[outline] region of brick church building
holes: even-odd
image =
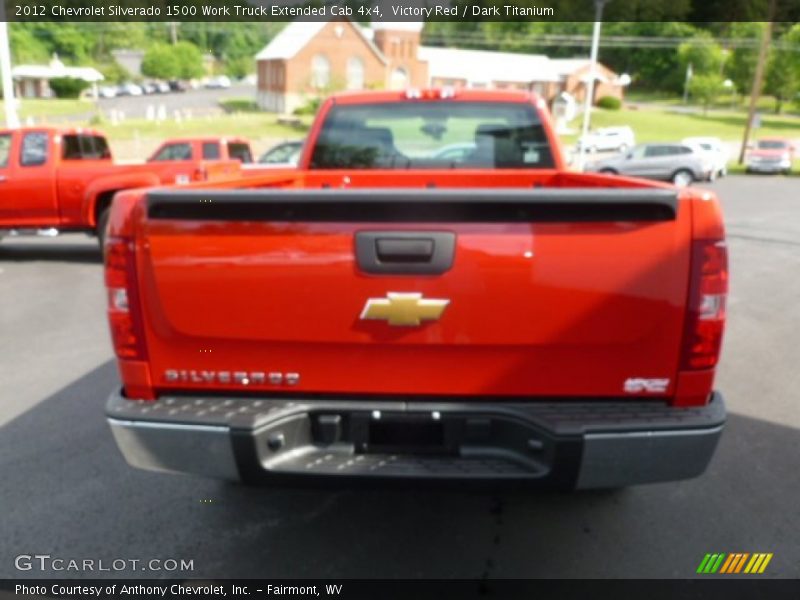
[[[257,56],[257,103],[262,109],[282,113],[290,113],[313,97],[339,90],[420,88],[432,86],[483,88],[504,88],[534,90],[550,102],[565,91],[578,102],[583,102],[589,70],[589,59],[551,59],[547,56],[420,46],[420,38],[423,22],[374,23],[368,28],[346,19],[323,22],[290,22]],[[596,72],[595,99],[609,95],[622,98],[624,85],[616,74],[599,63]]]

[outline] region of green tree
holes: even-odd
[[[733,82],[737,90],[745,95],[751,88],[758,56],[758,46],[750,47],[741,47],[732,49],[729,57],[725,64],[725,73]],[[753,22],[736,22],[731,24],[728,34],[730,38],[760,40],[765,24]]]
[[[244,78],[255,70],[255,62],[252,58],[244,57],[226,60],[224,70],[226,75],[238,79]]]
[[[176,79],[181,77],[181,69],[179,59],[172,46],[167,44],[160,43],[152,46],[147,50],[143,57],[141,65],[141,70],[142,74],[148,77],[165,80]]]
[[[105,80],[107,83],[116,84],[122,83],[129,80],[131,77],[130,73],[121,65],[113,60],[109,62],[98,64],[97,67],[103,75]]]
[[[798,79],[797,75],[785,62],[780,60],[780,53],[775,53],[770,59],[768,67],[764,89],[766,93],[773,96],[775,100],[774,113],[781,114],[784,103],[794,98],[798,91]]]
[[[178,65],[178,78],[187,80],[200,77],[204,75],[202,56],[201,52],[197,46],[190,42],[182,41],[170,47],[170,51],[176,58]]]
[[[695,75],[716,74],[721,74],[725,54],[719,44],[715,43],[709,32],[703,31],[698,33],[689,40],[679,46],[678,51],[679,62],[682,75],[690,64]]]
[[[780,113],[785,102],[790,101],[795,98],[800,88],[800,57],[797,52],[783,48],[772,50],[768,64],[765,85],[765,92],[775,97],[775,112]],[[780,41],[793,46],[800,46],[800,24],[795,24],[780,37]]]
[[[716,73],[706,73],[693,76],[689,85],[689,90],[692,98],[703,105],[704,115],[707,115],[709,106],[713,103],[723,90],[723,80],[722,76]]]
[[[9,29],[10,44],[14,61],[18,63],[43,63],[49,61],[52,51],[46,41],[36,36],[28,23],[15,23],[7,29]]]
[[[649,48],[605,47],[601,45],[599,59],[605,64],[618,73],[629,73],[638,89],[681,91],[684,82],[685,66],[681,66],[678,55],[673,48]],[[603,25],[603,34],[609,36],[666,37],[690,38],[698,34],[698,29],[688,23],[674,22],[610,22]]]

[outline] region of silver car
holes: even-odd
[[[676,186],[683,187],[689,185],[694,181],[711,181],[716,174],[708,159],[690,146],[676,143],[653,143],[637,145],[630,152],[613,157],[588,164],[586,170],[596,172],[646,178],[673,182]]]

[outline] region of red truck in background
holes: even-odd
[[[114,165],[108,143],[102,133],[90,129],[39,127],[27,127],[13,130],[0,130],[0,237],[5,233],[34,233],[40,231],[66,232],[71,231],[103,233],[113,195],[121,190],[169,184],[184,184],[236,176],[239,172],[239,161],[195,161],[141,165]]]
[[[598,488],[691,478],[706,470],[726,421],[724,401],[713,385],[725,319],[727,259],[720,205],[712,193],[637,179],[567,171],[545,103],[523,91],[412,91],[338,94],[323,103],[297,168],[261,177],[163,190],[138,190],[120,194],[114,202],[105,249],[108,316],[123,385],[108,398],[106,414],[120,450],[133,467],[249,481],[346,480],[460,481]]]
[[[253,155],[250,143],[247,139],[235,137],[220,138],[216,137],[200,137],[196,138],[181,138],[165,140],[147,160],[148,163],[165,162],[177,162],[205,160],[237,160],[243,164],[253,163]]]

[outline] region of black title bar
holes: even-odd
[[[95,580],[66,579],[58,580],[0,580],[0,597],[81,599],[96,598],[107,600],[151,600],[156,597],[174,600],[194,600],[198,598],[225,598],[229,600],[250,600],[316,598],[343,600],[419,600],[452,598],[460,600],[475,599],[547,599],[572,600],[592,598],[645,598],[649,600],[702,599],[720,599],[731,600],[762,598],[773,600],[796,599],[800,593],[800,580],[772,580],[753,577],[738,577],[682,580],[336,580],[132,580],[115,579]]]
[[[121,22],[162,21],[260,22],[300,20],[317,22],[344,17],[358,22],[404,21],[473,22],[485,21],[512,22],[565,22],[594,21],[596,5],[592,0],[175,0],[1,0],[5,9],[5,16],[0,14],[0,20],[33,22],[50,21],[87,22],[115,21]],[[603,3],[603,21],[677,21],[700,22],[751,21],[800,21],[800,0],[727,0],[720,2],[705,0],[689,0],[685,2],[670,0],[620,0]]]

